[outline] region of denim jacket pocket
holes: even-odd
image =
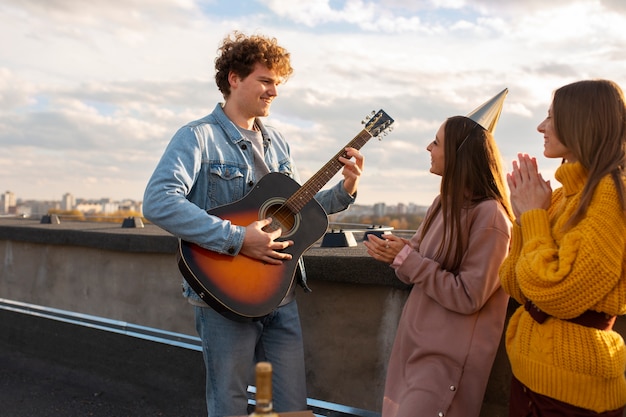
[[[211,163],[209,167],[209,176],[208,197],[213,207],[230,203],[243,197],[243,191],[245,187],[247,168],[238,165],[220,162],[218,163]]]

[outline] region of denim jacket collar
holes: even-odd
[[[223,109],[225,103],[218,103],[215,108],[212,114],[218,123],[226,133],[228,137],[233,143],[237,143],[245,139],[235,124],[228,118]],[[255,123],[260,129],[263,139],[264,146],[268,146],[271,141],[270,136],[259,118],[255,118]]]

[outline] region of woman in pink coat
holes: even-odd
[[[388,367],[382,413],[382,417],[471,417],[479,415],[491,368],[501,339],[509,297],[500,286],[498,270],[508,251],[512,213],[507,201],[499,153],[492,135],[506,90],[466,117],[458,116],[449,118],[441,125],[434,141],[426,147],[431,154],[431,172],[442,177],[440,195],[436,197],[419,229],[409,241],[390,234],[384,235],[382,239],[370,234],[366,243],[370,256],[390,264],[399,279],[412,287],[401,316]]]

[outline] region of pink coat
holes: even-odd
[[[422,230],[417,232],[395,259],[392,265],[401,281],[413,285],[401,316],[388,367],[382,417],[471,417],[479,415],[487,383],[503,330],[509,297],[500,286],[498,270],[508,251],[511,225],[501,206],[491,199],[462,212],[463,237],[468,244],[458,273],[449,272],[442,267],[436,255],[443,232],[443,217],[438,215],[422,242],[418,241]]]

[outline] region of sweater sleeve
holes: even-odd
[[[516,272],[516,264],[519,259],[523,243],[521,227],[515,222],[512,229],[510,248],[509,254],[500,267],[499,274],[503,289],[514,299],[519,303],[523,305],[526,301],[526,298],[522,292],[517,281]]]
[[[423,254],[407,245],[403,250],[406,257],[400,265],[395,264],[396,275],[403,281],[419,287],[430,297],[447,309],[463,314],[472,314],[481,309],[487,301],[500,286],[498,275],[498,270],[508,250],[510,225],[502,211],[493,203],[491,212],[482,212],[477,215],[478,221],[470,226],[468,245],[463,257],[458,273],[448,271],[437,261],[424,256]]]
[[[601,303],[618,285],[622,277],[626,242],[626,221],[614,187],[607,177],[598,186],[584,218],[574,227],[563,233],[559,231],[571,213],[554,220],[552,225],[547,211],[538,209],[525,212],[521,217],[523,245],[516,268],[517,278],[520,290],[540,308],[549,314],[564,319],[573,318]],[[623,314],[623,303],[618,302],[601,310],[610,314]]]

